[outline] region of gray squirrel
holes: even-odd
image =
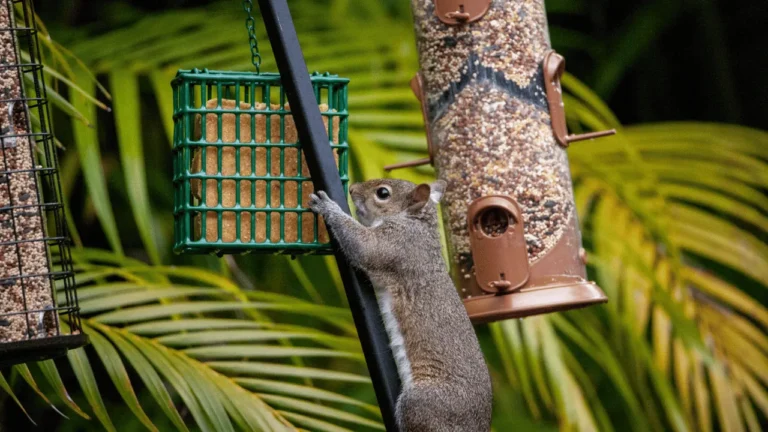
[[[402,387],[396,406],[396,421],[401,432],[488,432],[491,426],[492,388],[489,373],[474,330],[447,270],[441,252],[436,207],[447,185],[442,181],[417,185],[404,180],[380,179],[355,184],[350,187],[350,194],[357,209],[358,222],[346,213],[322,191],[310,196],[310,208],[322,217],[351,265],[365,272],[373,285],[398,369]]]

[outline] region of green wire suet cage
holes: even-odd
[[[172,82],[174,131],[173,146],[174,222],[174,252],[181,253],[241,254],[246,253],[327,254],[332,252],[327,232],[322,221],[308,208],[309,196],[314,190],[279,74],[259,72],[260,58],[253,33],[253,20],[246,6],[255,73],[200,70],[180,70]],[[348,186],[347,97],[348,79],[315,72],[310,76],[316,99],[328,133],[329,144],[333,149],[345,192]]]

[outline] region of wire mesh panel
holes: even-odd
[[[314,253],[331,253],[328,234],[321,218],[317,218],[308,207],[309,195],[314,191],[293,118],[278,74],[261,74],[196,70],[180,71],[173,82],[174,102],[174,251],[181,253],[204,253],[233,254],[254,252],[295,254]],[[310,77],[346,193],[348,185],[347,100],[347,79],[328,74],[313,73]]]
[[[81,331],[67,232],[62,213],[61,192],[46,97],[31,1],[21,0],[0,0],[0,366],[64,354],[67,348],[82,346],[88,341]]]

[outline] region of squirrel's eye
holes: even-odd
[[[389,189],[385,187],[381,187],[376,190],[376,197],[381,200],[386,200],[390,198],[391,197],[391,193]]]

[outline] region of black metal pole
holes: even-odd
[[[260,8],[284,88],[286,92],[308,167],[316,190],[324,190],[346,213],[350,211],[322,119],[286,0],[259,0]],[[365,276],[350,267],[333,239],[336,252],[336,260],[346,292],[385,426],[388,431],[397,431],[394,416],[396,400],[399,393],[400,382],[373,290]]]

